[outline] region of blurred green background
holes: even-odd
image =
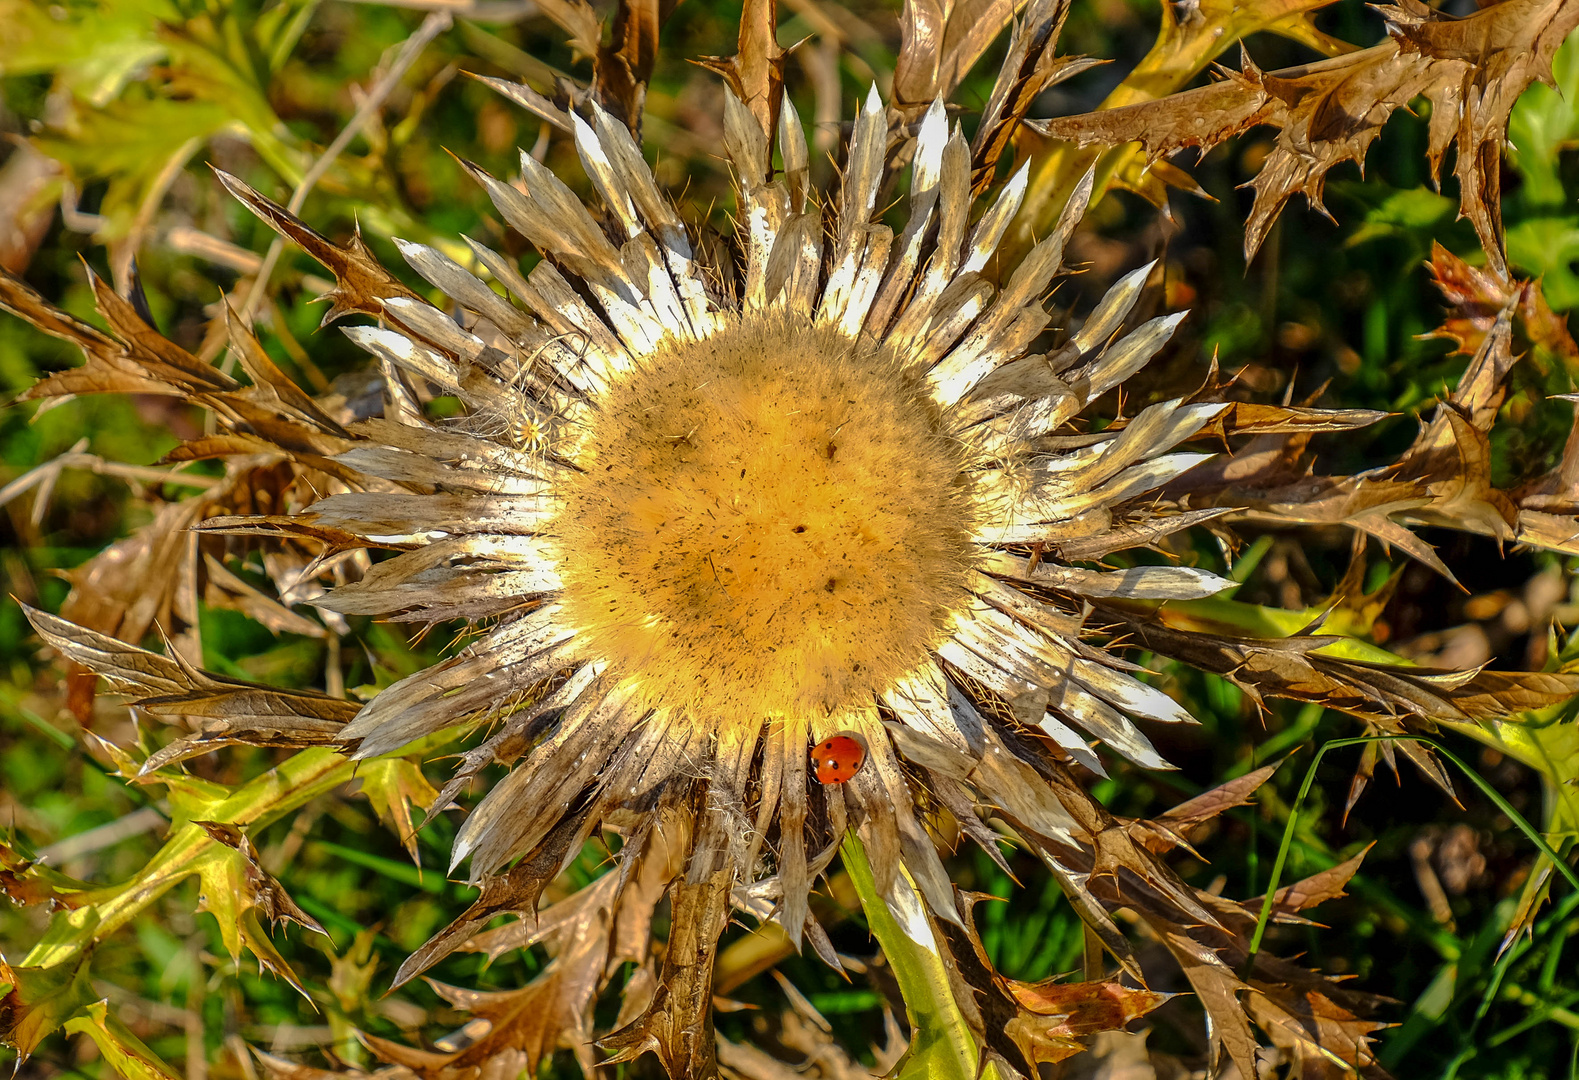
[[[425,18],[422,9],[338,0],[0,3],[0,261],[74,314],[96,322],[83,266],[124,278],[133,255],[159,328],[198,354],[217,356],[216,304],[251,271],[273,237],[213,182],[210,162],[283,202],[310,163],[347,123],[378,69]],[[1474,263],[1481,260],[1453,193],[1433,189],[1423,155],[1426,117],[1399,112],[1359,170],[1338,168],[1326,198],[1336,224],[1293,204],[1249,267],[1240,255],[1247,190],[1271,135],[1255,131],[1186,165],[1213,201],[1175,193],[1169,219],[1126,194],[1102,201],[1073,246],[1088,272],[1063,284],[1057,303],[1087,305],[1115,276],[1156,255],[1167,260],[1167,303],[1194,311],[1173,350],[1130,388],[1138,398],[1200,384],[1212,357],[1255,396],[1395,411],[1394,420],[1318,445],[1326,470],[1348,472],[1391,459],[1465,367],[1431,331],[1444,311],[1423,265],[1435,240]],[[1394,999],[1381,1057],[1398,1076],[1522,1079],[1579,1077],[1579,912],[1567,894],[1499,964],[1495,955],[1534,853],[1509,820],[1468,783],[1455,802],[1412,771],[1379,776],[1345,822],[1342,811],[1357,751],[1330,754],[1301,813],[1287,882],[1375,844],[1348,896],[1314,912],[1324,926],[1276,928],[1270,946]],[[473,892],[442,877],[458,816],[442,814],[419,833],[420,872],[365,798],[340,790],[255,837],[264,862],[332,938],[284,930],[274,940],[313,990],[313,1006],[246,958],[232,963],[188,881],[98,955],[99,990],[149,1045],[193,1079],[252,1076],[244,1043],[321,1066],[374,1067],[350,1026],[397,1039],[434,1038],[465,1020],[421,983],[381,996],[401,958],[464,907]],[[463,4],[305,201],[302,217],[333,238],[359,227],[381,261],[417,289],[391,237],[452,247],[459,232],[523,255],[451,154],[508,175],[517,146],[536,149],[578,192],[588,190],[570,144],[466,74],[586,78],[588,64],[529,0]],[[113,776],[61,704],[59,673],[42,659],[15,602],[0,600],[0,830],[74,876],[109,882],[127,876],[158,848],[159,806]],[[1251,806],[1224,816],[1178,865],[1187,880],[1239,898],[1258,895],[1314,745],[1357,732],[1340,714],[1276,702],[1265,715],[1225,681],[1169,666],[1164,681],[1203,722],[1192,730],[1151,732],[1177,772],[1143,772],[1114,757],[1095,791],[1117,813],[1146,816],[1256,766],[1294,755]],[[1376,638],[1409,656],[1462,666],[1540,667],[1551,655],[1550,624],[1579,624],[1573,559],[1499,551],[1491,540],[1427,532],[1467,591],[1371,545],[1368,588],[1395,580]],[[1535,86],[1515,109],[1504,180],[1509,257],[1562,314],[1579,304],[1579,42],[1558,53],[1556,90]],[[726,0],[685,0],[665,25],[643,133],[648,157],[694,221],[725,227],[733,201],[722,146],[720,81],[688,59],[733,53],[739,6]],[[8,498],[0,524],[0,577],[7,597],[56,610],[73,569],[183,492],[110,470],[68,466],[51,486]],[[788,61],[787,86],[825,151],[867,84],[886,85],[899,42],[898,3],[785,1],[779,41],[809,39]],[[0,411],[0,487],[69,451],[144,466],[204,427],[200,413],[168,398],[94,397]],[[1029,981],[1079,969],[1081,926],[1036,860],[1010,853],[1017,883],[964,847],[951,866],[961,887],[1015,899],[976,909],[991,959],[1007,975]],[[259,323],[269,353],[303,385],[325,393],[364,360],[336,331],[319,332],[323,270],[287,247]],[[1519,365],[1493,444],[1495,481],[1504,488],[1546,470],[1572,421],[1573,371],[1538,350]],[[1115,60],[1050,91],[1033,117],[1091,110],[1150,44],[1160,11],[1147,0],[1080,0],[1070,15],[1060,50]],[[1295,609],[1321,603],[1349,562],[1346,530],[1246,536],[1244,600]],[[201,609],[204,665],[217,673],[290,685],[324,686],[325,641],[271,631],[236,611]],[[866,1061],[885,1006],[904,1014],[880,961],[845,981],[808,956],[777,967],[831,1022],[839,1042]],[[412,641],[400,627],[353,618],[343,646],[345,686],[381,687],[437,659],[450,640],[440,631]],[[8,398],[78,358],[66,347],[0,314],[0,389]],[[785,997],[779,982],[758,973],[724,992],[749,1008],[718,1014],[727,1037],[773,1043]],[[434,970],[441,981],[488,988],[519,987],[547,960],[529,950],[493,962],[458,954]],[[1541,819],[1540,787],[1527,769],[1467,741],[1444,737],[1532,821]],[[1183,996],[1153,1015],[1150,1048],[1194,1067],[1205,1048],[1199,1009]],[[89,1041],[53,1037],[25,1068],[28,1076],[110,1075]],[[234,748],[187,763],[192,773],[231,785],[268,769],[278,752]],[[1381,19],[1356,0],[1323,11],[1322,29],[1364,46],[1380,38]],[[44,912],[0,904],[0,951],[15,961],[42,929]],[[872,961],[861,918],[835,895],[826,901],[839,951]],[[90,728],[112,742],[165,741],[101,698]],[[1310,60],[1300,46],[1267,35],[1248,42],[1264,69]],[[967,109],[986,101],[1002,41],[954,96]],[[607,853],[592,844],[570,874],[564,892],[600,873]],[[1203,537],[1202,564],[1225,568],[1224,555]],[[1156,989],[1185,989],[1161,962]],[[551,1071],[573,1076],[575,1064],[561,1052]]]

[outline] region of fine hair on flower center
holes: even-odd
[[[863,705],[925,659],[966,597],[973,521],[962,446],[948,434],[921,375],[886,351],[786,314],[754,314],[734,320],[701,342],[669,342],[614,379],[582,441],[574,478],[561,483],[555,527],[565,612],[590,657],[604,660],[653,706],[666,706],[704,717],[815,715]]]

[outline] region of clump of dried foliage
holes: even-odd
[[[624,1069],[673,1075],[1038,1077],[1554,1075],[1579,988],[1559,963],[1579,902],[1570,856],[1579,830],[1579,651],[1560,636],[1579,535],[1579,432],[1568,410],[1579,354],[1564,317],[1572,271],[1529,255],[1531,228],[1566,244],[1562,146],[1579,126],[1537,83],[1578,91],[1579,62],[1558,51],[1579,20],[1574,0],[1504,0],[1458,16],[1412,0],[1322,24],[1332,0],[1164,0],[1156,42],[1119,72],[1069,45],[1122,47],[1135,31],[1101,32],[1116,7],[1054,0],[907,1],[898,12],[822,3],[486,0],[413,12],[311,1],[41,5],[0,0],[0,89],[32,126],[0,168],[0,305],[86,357],[69,365],[12,322],[3,355],[51,357],[14,406],[41,430],[102,394],[74,423],[116,432],[18,466],[3,491],[16,544],[4,566],[33,630],[11,611],[3,630],[20,658],[4,690],[9,830],[0,844],[0,885],[17,907],[1,922],[0,1039],[38,1076],[95,1068],[134,1077],[317,1077],[381,1075],[446,1080]],[[729,171],[767,207],[772,169],[747,176],[740,131],[775,132],[786,92],[809,120],[815,159],[793,181],[836,193],[851,139],[840,121],[875,78],[887,100],[884,201],[898,202],[927,110],[940,98],[968,136],[969,185],[987,206],[1022,167],[1026,191],[982,280],[1000,285],[1081,199],[1094,208],[1071,239],[1065,325],[1044,335],[1047,356],[1080,357],[1194,296],[1209,320],[1116,392],[1070,383],[1095,409],[1043,436],[1047,454],[1098,444],[1168,397],[1218,406],[1191,439],[1204,458],[1086,534],[1005,546],[995,568],[1066,613],[1071,637],[1117,652],[1206,723],[1155,747],[1122,715],[1100,736],[1128,761],[1041,737],[1048,700],[962,677],[994,743],[972,757],[891,723],[924,831],[884,833],[881,815],[829,798],[804,823],[818,889],[807,912],[727,874],[687,874],[710,805],[705,785],[675,785],[640,814],[575,817],[476,889],[441,872],[461,819],[529,746],[467,667],[518,605],[458,577],[452,604],[373,605],[406,542],[311,509],[326,493],[450,490],[470,444],[443,428],[493,375],[446,318],[464,307],[505,328],[525,318],[498,292],[460,294],[428,270],[483,263],[507,286],[528,246],[494,221],[443,144],[503,175],[515,142],[574,184],[573,116],[607,115],[644,145],[726,292],[747,272]],[[1385,324],[1362,357],[1311,303],[1280,322],[1278,283],[1266,285],[1264,331],[1235,337],[1229,254],[1336,279],[1279,240],[1294,193],[1323,214],[1330,183],[1371,229],[1416,253],[1397,275],[1435,288],[1440,325]],[[341,734],[379,690],[438,664],[449,681],[420,737],[373,747]],[[398,326],[448,366],[366,365],[313,325],[356,316]],[[1396,168],[1434,182],[1450,159],[1457,201],[1413,184],[1387,202],[1338,170],[1400,140],[1396,116],[1413,124]],[[1234,588],[1179,596],[1094,586],[1096,568],[1135,571],[1169,561],[1222,572]],[[425,473],[377,482],[362,453],[405,419],[426,424]],[[1436,800],[1428,823],[1361,794],[1402,756],[1411,799]],[[28,785],[31,768],[99,801],[84,820]],[[424,278],[393,272],[395,236],[428,244]],[[1485,1052],[1534,1031],[1537,1046],[1514,1074]],[[108,270],[50,262],[69,232]],[[511,461],[530,457],[539,433],[505,415]],[[1408,946],[1361,963],[1359,939],[1380,933]],[[1345,384],[1295,386],[1302,360]],[[1499,548],[1517,581],[1485,587]],[[1519,192],[1503,192],[1512,123]],[[511,710],[554,700],[551,678]],[[1224,176],[1251,189],[1242,216]]]

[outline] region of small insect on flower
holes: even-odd
[[[828,738],[816,746],[812,752],[812,759],[816,780],[825,785],[841,784],[850,780],[865,762],[867,752],[864,740],[856,733],[841,733]]]

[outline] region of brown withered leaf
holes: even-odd
[[[1374,845],[1374,841],[1349,859],[1293,884],[1280,888],[1273,898],[1272,909],[1273,917],[1280,919],[1345,895],[1344,888],[1358,870],[1365,857]],[[1244,906],[1252,915],[1259,917],[1264,897],[1243,901]]]
[[[991,184],[997,165],[1030,109],[1045,90],[1104,61],[1084,57],[1056,55],[1056,45],[1069,9],[1068,0],[1032,0],[1022,20],[1015,26],[1008,54],[1000,69],[972,142],[973,193],[979,195]]]
[[[1097,605],[1099,618],[1108,618],[1137,644],[1229,679],[1256,699],[1266,696],[1313,702],[1374,721],[1392,721],[1403,715],[1426,721],[1490,718],[1555,704],[1579,692],[1579,674],[1436,670],[1417,667],[1377,665],[1320,654],[1317,650],[1341,639],[1321,635],[1252,639],[1186,628],[1168,607],[1157,610],[1155,618],[1139,617],[1108,600]]]
[[[543,972],[519,990],[483,992],[427,980],[430,986],[452,1006],[470,1013],[473,1018],[450,1041],[457,1045],[434,1051],[419,1050],[365,1033],[363,1040],[380,1059],[410,1069],[423,1078],[454,1080],[490,1075],[536,1075],[541,1062],[559,1048],[571,1050],[582,1064],[585,1075],[592,1075],[590,1008],[601,983],[606,940],[600,933],[597,919],[577,924],[581,931],[561,942],[561,949]],[[472,1031],[484,1032],[473,1041],[469,1036]]]
[[[275,735],[274,745],[315,745],[330,742],[359,709],[358,704],[305,690],[289,690],[240,682],[196,669],[178,654],[166,658],[36,609],[23,609],[44,642],[71,660],[108,679],[135,704],[149,714],[201,718],[209,738],[259,733]],[[151,756],[140,771],[145,775],[187,755],[187,745],[179,740]]]
[[[323,295],[332,304],[320,324],[326,326],[348,314],[357,312],[380,317],[383,313],[383,301],[395,297],[418,300],[414,294],[384,269],[362,239],[358,229],[344,246],[333,243],[283,207],[262,195],[237,178],[221,170],[214,169],[216,176],[229,192],[258,217],[283,237],[297,244],[335,276],[337,286]]]
[[[1116,982],[1092,982],[1060,983],[1052,980],[1034,984],[1003,980],[1019,1011],[1006,1028],[1031,1064],[1058,1062],[1087,1049],[1080,1037],[1111,1030],[1122,1030],[1130,1021],[1149,1013],[1175,995],[1124,986]]]
[[[1474,532],[1508,541],[1516,536],[1519,513],[1510,496],[1491,485],[1491,449],[1486,430],[1472,421],[1472,415],[1452,401],[1440,406],[1430,426],[1397,467],[1397,475],[1405,481],[1418,483],[1430,497],[1428,502],[1404,514],[1411,520]]]
[[[68,573],[71,590],[61,608],[61,617],[68,622],[124,640],[141,641],[156,625],[174,636],[179,625],[195,625],[196,579],[195,551],[188,531],[205,512],[209,501],[202,496],[160,506],[152,519],[127,538],[119,540]],[[68,668],[68,706],[80,722],[91,721],[97,679],[75,660]],[[177,648],[193,645],[190,639],[175,635],[173,642]]]
[[[84,264],[90,286],[94,292],[97,310],[123,344],[124,351],[151,375],[190,395],[235,390],[240,386],[233,378],[169,340],[148,324],[133,304],[116,293],[112,287]]]
[[[1482,670],[1475,673],[1474,677],[1454,690],[1454,701],[1463,711],[1477,718],[1491,718],[1546,708],[1570,697],[1576,692],[1575,674],[1560,672],[1523,672],[1492,670]]]
[[[1360,429],[1386,418],[1389,413],[1367,409],[1326,409],[1234,401],[1196,433],[1195,438],[1298,433],[1337,432]]]
[[[657,58],[659,30],[679,0],[620,0],[614,18],[610,45],[600,49],[594,74],[593,91],[599,103],[628,126],[639,139],[647,86]]]
[[[231,342],[254,386],[244,388],[228,375],[166,339],[146,322],[136,306],[118,295],[89,269],[88,276],[100,312],[120,340],[113,340],[55,309],[17,282],[0,280],[0,306],[8,306],[45,330],[78,344],[87,359],[84,366],[43,378],[22,395],[24,400],[83,393],[140,392],[179,396],[213,411],[224,425],[255,441],[246,446],[236,445],[235,453],[282,451],[313,467],[347,481],[352,474],[328,459],[351,448],[350,435],[280,371],[251,334],[231,318]],[[194,451],[170,460],[191,460],[218,450],[211,436]]]
[[[1387,1073],[1381,1069],[1371,1048],[1371,1034],[1389,1025],[1371,1019],[1382,1007],[1396,1002],[1347,987],[1341,979],[1331,978],[1263,952],[1258,952],[1248,982],[1239,982],[1245,1008],[1258,1027],[1300,1064],[1292,1075],[1333,1080],[1359,1075],[1372,1080],[1385,1080]],[[1221,897],[1208,898],[1235,933],[1218,951],[1234,972],[1242,972],[1248,964],[1248,935],[1256,920],[1243,908]]]
[[[25,271],[48,232],[55,215],[55,191],[63,171],[62,164],[19,139],[0,170],[0,205],[6,209],[0,215],[0,269],[21,273]]]
[[[120,343],[92,326],[49,303],[23,281],[0,267],[0,307],[12,312],[47,334],[75,345],[83,351],[87,363],[81,367],[49,375],[19,395],[18,400],[23,401],[69,394],[96,393],[143,393],[179,396],[180,390],[152,376],[127,356]]]
[[[1127,827],[1134,838],[1150,851],[1160,854],[1179,846],[1189,849],[1187,834],[1190,830],[1209,821],[1230,808],[1251,804],[1250,796],[1272,776],[1280,765],[1279,761],[1240,776],[1179,804],[1153,819],[1135,821]]]
[[[916,119],[935,98],[947,99],[983,53],[1026,5],[1026,0],[913,0],[904,4],[900,17],[901,45],[894,67],[892,100],[895,108],[908,118]],[[1058,30],[1055,26],[1050,37],[1044,37],[1049,55]],[[1062,9],[1056,22],[1062,24]]]
[[[1087,146],[1140,142],[1153,159],[1190,145],[1208,148],[1252,127],[1266,123],[1282,129],[1253,184],[1257,196],[1246,226],[1245,251],[1252,257],[1287,198],[1299,191],[1320,211],[1326,172],[1343,161],[1360,162],[1392,112],[1423,96],[1432,104],[1427,156],[1435,174],[1451,144],[1458,146],[1455,173],[1461,188],[1461,214],[1471,221],[1497,275],[1507,277],[1500,213],[1500,161],[1510,110],[1522,91],[1537,79],[1552,84],[1551,57],[1579,20],[1579,8],[1566,0],[1504,0],[1460,19],[1442,15],[1416,0],[1377,8],[1387,20],[1388,40],[1369,49],[1276,72],[1261,71],[1245,56],[1240,72],[1226,72],[1222,81],[1160,99],[1089,114],[1055,119],[1036,125],[1043,134]]]
[[[586,0],[546,0],[538,6],[541,12],[568,34],[571,47],[582,56],[596,58],[599,53],[602,36],[602,23],[596,11]]]
[[[1342,524],[1403,550],[1449,580],[1457,581],[1432,548],[1394,517],[1426,505],[1432,500],[1419,479],[1398,479],[1385,469],[1359,475],[1338,477],[1311,474],[1310,455],[1305,452],[1309,434],[1297,433],[1283,436],[1259,436],[1238,453],[1210,461],[1188,473],[1168,489],[1169,496],[1190,498],[1191,503],[1236,508],[1229,518],[1275,524]]]
[[[748,107],[764,133],[775,131],[783,89],[784,50],[779,46],[776,35],[777,25],[776,0],[746,0],[742,7],[735,55],[730,57],[700,57],[694,62],[716,72],[724,78],[737,99]]]
[[[594,1073],[592,1005],[622,963],[645,961],[649,950],[652,914],[684,856],[650,830],[633,838],[635,852],[647,847],[638,861],[625,857],[615,869],[541,912],[470,938],[458,946],[461,951],[482,952],[493,958],[512,949],[544,943],[553,958],[538,976],[519,990],[485,993],[429,982],[447,1001],[475,1017],[462,1031],[481,1029],[484,1033],[434,1054],[367,1036],[369,1045],[382,1059],[405,1066],[432,1080],[463,1080],[504,1070],[535,1075],[541,1062],[559,1048],[572,1051],[588,1077]]]
[[[592,93],[597,103],[625,124],[639,138],[647,85],[657,58],[659,30],[681,0],[620,0],[615,11],[610,44],[602,44],[602,22],[595,8],[584,0],[545,0],[538,8],[570,35],[570,43],[577,53],[594,58]]]
[[[207,582],[204,593],[204,603],[211,607],[238,611],[264,626],[274,633],[293,633],[322,640],[328,635],[322,625],[291,610],[276,599],[267,595],[232,572],[211,555],[204,554]]]
[[[1326,601],[1317,606],[1325,610],[1346,615],[1350,621],[1349,633],[1369,635],[1394,594],[1403,574],[1403,567],[1394,568],[1382,585],[1369,592],[1364,591],[1367,575],[1366,543],[1363,537],[1357,534],[1352,538],[1351,557],[1343,575]]]
[[[1189,173],[1165,160],[1148,161],[1138,155],[1131,157],[1113,177],[1112,186],[1128,191],[1144,199],[1161,212],[1167,220],[1173,218],[1168,199],[1171,191],[1176,190],[1210,201],[1216,201]]]
[[[1073,822],[1060,830],[1037,832],[1018,818],[1034,814],[1023,798],[1012,797],[983,770],[973,780],[985,801],[1009,807],[998,814],[1055,873],[1087,923],[1101,935],[1106,912],[1125,907],[1141,919],[1179,964],[1208,1017],[1209,1068],[1216,1070],[1225,1052],[1242,1075],[1254,1077],[1261,1053],[1251,1015],[1278,1045],[1288,1045],[1286,1025],[1301,1000],[1317,1015],[1311,1024],[1310,1044],[1361,1071],[1372,1067],[1368,1036],[1378,1026],[1364,1018],[1381,1005],[1379,999],[1345,989],[1341,984],[1261,951],[1249,975],[1248,941],[1257,920],[1242,904],[1185,885],[1167,864],[1143,849],[1114,846],[1111,839],[1139,840],[1136,832],[1114,818],[1051,762],[1041,788],[1054,796]],[[1207,817],[1238,802],[1264,774],[1178,807],[1174,815],[1179,821]],[[1295,888],[1311,899],[1331,891],[1347,868]],[[974,981],[988,1025],[985,1038],[991,1041],[994,990],[983,994],[979,978]],[[1291,1003],[1250,1012],[1255,997],[1275,991]],[[965,949],[953,948],[962,972],[970,971]],[[1100,608],[1093,617],[1099,621],[1108,613]]]
[[[1375,768],[1385,743],[1372,741],[1364,746],[1352,776],[1343,811],[1342,822],[1346,823],[1348,816],[1374,777]],[[1380,733],[1368,724],[1363,734],[1373,736]]]
[[[414,548],[415,544],[375,543],[352,532],[338,528],[314,525],[291,515],[222,515],[207,518],[194,527],[194,531],[226,535],[277,538],[285,537],[322,544],[330,552],[336,552],[374,547],[399,549]]]
[[[1511,539],[1556,551],[1575,551],[1576,530],[1572,515],[1552,514],[1567,508],[1573,503],[1573,478],[1579,470],[1579,435],[1572,432],[1556,469],[1511,493],[1494,488],[1491,481],[1491,449],[1488,435],[1507,392],[1507,379],[1518,357],[1513,351],[1513,335],[1520,308],[1516,299],[1512,298],[1489,319],[1461,381],[1391,473],[1426,489],[1431,501],[1404,514],[1407,519],[1480,533],[1501,540]],[[1483,319],[1468,300],[1469,319]]]
[[[1257,1025],[1293,1060],[1291,1075],[1304,1080],[1350,1080],[1357,1075],[1372,1080],[1385,1080],[1388,1074],[1380,1067],[1370,1046],[1371,1035],[1392,1025],[1360,1017],[1319,989],[1257,982],[1254,992],[1245,998],[1247,1009]]]
[[[249,434],[224,433],[203,436],[185,441],[165,455],[160,464],[207,460],[246,454],[274,454],[284,457],[277,447],[265,440]]]
[[[498,915],[515,913],[529,919],[537,918],[537,906],[544,890],[578,852],[587,835],[587,810],[566,817],[530,852],[506,872],[482,880],[480,896],[459,916],[407,957],[395,974],[391,987],[397,989],[471,941]],[[627,863],[643,850],[646,837],[633,837],[624,850],[621,861]],[[623,865],[620,873],[629,873]]]
[[[0,277],[0,302],[46,330],[78,344],[87,358],[84,366],[40,380],[23,396],[40,399],[72,393],[132,391],[176,395],[213,410],[225,430],[187,444],[170,455],[170,461],[237,456],[222,481],[179,502],[158,504],[152,520],[70,572],[72,588],[61,615],[79,625],[135,644],[159,627],[178,653],[195,660],[199,655],[198,602],[240,610],[275,631],[322,637],[324,629],[241,579],[216,560],[225,542],[194,535],[198,523],[211,516],[287,510],[324,489],[323,476],[304,481],[302,465],[347,481],[355,475],[329,458],[350,448],[352,441],[340,425],[285,377],[247,330],[232,323],[232,343],[254,385],[246,387],[158,334],[134,305],[88,271],[100,311],[121,340],[112,339],[42,301],[21,283]],[[97,679],[75,663],[67,672],[67,705],[82,723],[91,721]]]
[[[1467,304],[1465,318],[1474,331],[1458,328],[1447,335],[1477,346],[1460,382],[1407,451],[1393,464],[1351,476],[1315,475],[1309,438],[1324,425],[1320,410],[1300,410],[1310,416],[1277,418],[1282,406],[1234,405],[1203,431],[1231,435],[1241,407],[1253,438],[1249,444],[1187,473],[1167,489],[1167,496],[1201,506],[1233,507],[1236,518],[1279,524],[1342,524],[1401,549],[1456,584],[1452,571],[1409,527],[1422,524],[1462,530],[1557,551],[1579,552],[1579,529],[1570,513],[1579,501],[1579,434],[1571,434],[1561,461],[1552,472],[1508,493],[1492,485],[1489,433],[1507,393],[1507,379],[1519,357],[1513,350],[1514,330],[1521,317],[1516,289],[1494,312],[1481,293],[1496,283],[1486,275],[1473,277],[1449,255],[1441,251],[1441,273],[1454,283],[1448,293]],[[1351,420],[1358,425],[1367,418],[1358,410],[1354,416],[1335,418],[1335,431]],[[1258,423],[1271,423],[1256,435]]]
[[[1201,939],[1206,936],[1182,924],[1170,913],[1152,910],[1139,911],[1179,965],[1207,1016],[1209,1072],[1215,1073],[1224,1050],[1243,1076],[1256,1076],[1257,1043],[1244,1001],[1251,989],[1219,954],[1221,945]]]
[[[349,433],[279,369],[250,330],[242,323],[227,297],[225,304],[227,328],[232,349],[253,384],[253,395],[266,410],[274,415],[290,417],[315,430],[335,436],[347,444],[351,438]],[[337,446],[335,452],[341,452],[346,446]]]
[[[1575,532],[1579,530],[1573,517],[1579,510],[1579,422],[1570,431],[1557,464],[1548,472],[1532,479],[1510,493],[1520,507],[1519,527],[1521,538],[1544,547],[1562,547],[1572,543]]]
[[[397,1068],[386,1069],[371,1073],[349,1068],[342,1070],[321,1069],[291,1061],[251,1047],[252,1053],[262,1067],[269,1080],[348,1080],[389,1076],[390,1080],[398,1080],[406,1075],[404,1071]]]
[[[1234,508],[1226,506],[1179,512],[1167,505],[1147,504],[1130,504],[1116,513],[1107,529],[1092,536],[1061,541],[1051,546],[1056,554],[1066,561],[1100,560],[1111,552],[1155,545],[1172,534],[1232,513]]]

